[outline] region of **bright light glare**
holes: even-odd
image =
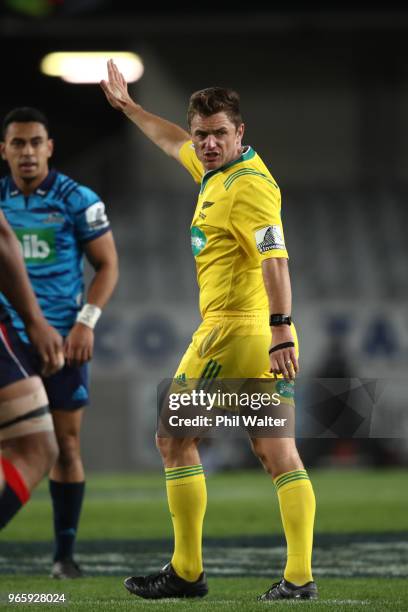
[[[134,82],[141,78],[144,68],[141,58],[137,54],[129,52],[55,52],[47,55],[41,60],[40,68],[43,73],[49,76],[57,76],[70,83],[98,83],[103,79],[107,79],[107,60],[113,59],[127,82]]]

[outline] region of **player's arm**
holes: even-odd
[[[100,84],[105,94],[108,101],[112,107],[123,112],[143,133],[168,155],[179,161],[179,151],[183,144],[191,139],[189,134],[179,126],[160,117],[144,110],[141,105],[136,103],[129,95],[126,81],[112,60],[109,60],[107,65],[108,69],[108,81],[102,80]]]
[[[272,257],[262,261],[262,270],[265,288],[268,297],[270,314],[276,314],[291,315],[291,286],[287,259],[282,257]],[[272,336],[270,358],[270,362],[271,372],[277,373],[282,373],[285,378],[294,379],[299,369],[295,351],[293,334],[289,325],[285,324],[271,327]],[[286,344],[291,342],[293,346],[288,346],[276,349],[280,345]]]
[[[108,231],[101,236],[86,243],[84,250],[87,258],[95,271],[87,293],[87,303],[79,315],[79,319],[71,330],[65,341],[65,356],[69,364],[78,366],[92,359],[94,339],[94,333],[93,329],[102,310],[110,298],[118,281],[118,258],[112,232]]]
[[[43,364],[42,375],[47,376],[59,370],[63,364],[62,339],[56,330],[48,324],[42,313],[30,283],[21,254],[19,245],[14,233],[0,210],[0,289],[17,311],[24,323],[28,336],[42,358]]]

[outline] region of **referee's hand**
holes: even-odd
[[[272,340],[270,348],[270,372],[276,375],[274,376],[282,375],[285,379],[294,380],[299,370],[299,367],[294,344],[294,338],[290,326],[286,325],[281,325],[272,327]],[[280,349],[274,350],[279,344],[293,343],[293,346],[288,346]]]
[[[126,81],[124,77],[112,59],[107,62],[108,80],[101,80],[100,85],[109,103],[114,109],[124,111],[127,106],[134,104],[133,100],[129,95]]]

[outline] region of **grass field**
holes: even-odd
[[[88,578],[71,582],[56,582],[47,578],[51,560],[51,511],[46,485],[42,485],[27,506],[2,534],[0,541],[0,609],[46,609],[60,606],[75,610],[188,610],[261,610],[270,604],[256,602],[256,597],[281,575],[286,546],[282,537],[276,495],[266,476],[260,470],[209,475],[207,480],[209,501],[206,519],[204,547],[207,571],[210,581],[210,594],[205,600],[184,602],[143,602],[128,594],[122,586],[122,578],[131,573],[153,572],[168,560],[171,553],[171,528],[162,474],[134,475],[99,475],[88,478],[87,493],[79,535],[78,558]],[[408,610],[408,492],[406,470],[344,471],[311,471],[318,502],[314,569],[321,596],[319,602],[272,604],[277,610],[300,604],[303,610]],[[65,593],[66,604],[8,604],[8,593],[58,593]]]

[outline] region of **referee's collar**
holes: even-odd
[[[233,166],[251,159],[257,154],[251,146],[248,145],[243,147],[243,151],[240,156],[236,159],[216,169],[207,171],[203,176],[200,190],[201,194],[203,192],[208,181],[213,176],[218,173],[226,170]]]
[[[57,171],[55,169],[51,169],[48,174],[40,184],[34,191],[33,194],[38,195],[42,197],[46,196],[52,187],[55,181],[57,175]],[[22,193],[14,181],[12,176],[10,174],[9,178],[10,184],[10,197],[14,197]]]

